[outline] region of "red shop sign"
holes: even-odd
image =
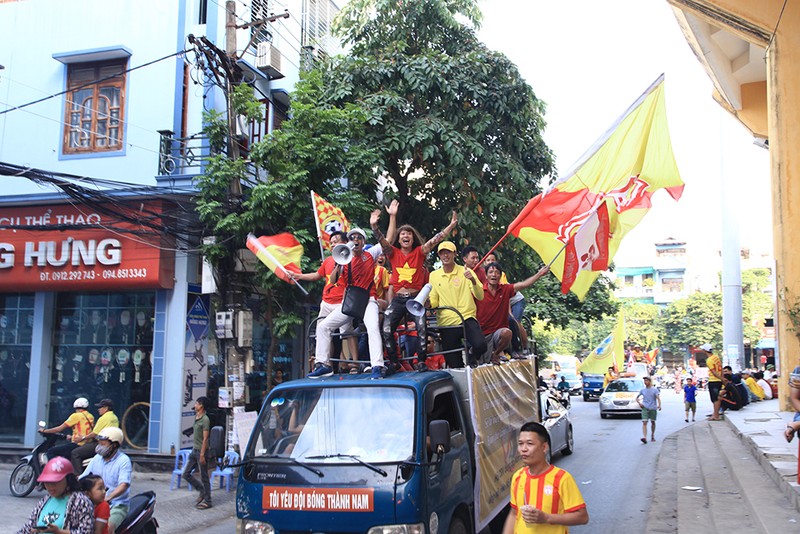
[[[170,288],[174,285],[174,244],[169,239],[144,232],[145,228],[104,213],[99,213],[87,207],[67,205],[48,205],[34,207],[0,208],[0,291],[85,291],[90,290]],[[151,221],[159,218],[167,204],[160,199],[124,205],[120,210],[132,215],[139,209],[142,218]]]

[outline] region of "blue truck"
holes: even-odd
[[[515,361],[503,365],[420,373],[399,373],[382,380],[370,380],[369,375],[338,375],[316,380],[307,379],[285,382],[272,390],[263,405],[242,456],[236,498],[237,532],[241,534],[283,534],[306,532],[385,534],[464,534],[484,529],[507,507],[510,478],[519,465],[516,450],[517,431],[524,421],[542,421],[534,361]],[[567,415],[555,413],[544,418],[555,434],[559,425],[570,425]],[[572,429],[562,426],[565,443],[553,443],[553,450],[572,451]]]
[[[599,399],[601,394],[603,393],[604,375],[600,374],[593,374],[585,373],[582,378],[583,379],[582,390],[583,400],[587,401],[591,398]]]

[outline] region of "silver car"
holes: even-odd
[[[633,377],[631,378],[620,378],[609,383],[599,398],[599,406],[601,418],[606,418],[610,415],[637,414],[641,414],[641,408],[636,399],[640,391],[645,388],[644,381],[640,378]]]
[[[550,452],[561,452],[562,455],[571,455],[574,449],[573,430],[569,415],[569,411],[558,398],[547,390],[540,392],[540,398],[542,410],[542,423],[548,431],[550,436]]]

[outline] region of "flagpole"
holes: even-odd
[[[321,233],[319,225],[319,219],[317,213],[317,208],[315,198],[315,192],[311,189],[311,199],[312,203],[313,217],[315,224],[319,246],[320,246],[321,259],[324,260],[325,258],[324,249],[321,237]]]
[[[292,273],[287,270],[269,251],[266,247],[264,247],[254,234],[250,233],[248,235],[248,240],[252,239],[256,248],[261,252],[292,280],[305,296],[310,295],[299,283]]]

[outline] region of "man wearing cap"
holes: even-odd
[[[123,439],[122,429],[115,427],[106,427],[97,435],[96,453],[79,479],[91,474],[101,476],[107,488],[105,499],[110,504],[110,514],[108,526],[109,534],[113,534],[125,518],[129,509],[132,465],[129,457],[120,450]]]
[[[712,346],[708,343],[701,345],[701,349],[708,354],[706,364],[709,371],[708,384],[709,395],[713,405],[713,413],[709,420],[719,421],[720,407],[721,402],[719,396],[723,384],[722,380],[723,376],[722,363],[719,357],[712,352]]]
[[[478,358],[486,352],[487,345],[477,319],[476,301],[484,298],[483,287],[472,270],[456,264],[455,260],[456,246],[450,241],[443,241],[438,247],[437,251],[443,266],[431,273],[429,281],[432,287],[429,299],[432,307],[450,307],[458,311],[460,316],[453,311],[444,309],[437,311],[437,325],[442,328],[440,333],[448,367],[453,368],[465,366],[459,352],[451,352],[461,346],[465,334],[468,351],[468,363],[476,366]]]
[[[102,430],[108,427],[120,427],[118,418],[113,411],[113,400],[106,398],[95,404],[100,415],[92,431],[86,437],[87,443],[76,448],[70,453],[71,461],[76,473],[83,471],[83,461],[94,456],[97,436]]]
[[[72,451],[76,448],[87,443],[86,436],[90,433],[94,423],[94,416],[88,411],[89,401],[84,397],[80,397],[75,400],[73,404],[75,412],[70,415],[66,421],[60,425],[52,428],[42,430],[41,433],[59,433],[71,428],[72,433],[69,443],[53,447],[46,452],[49,459],[59,456],[69,459]]]
[[[372,377],[374,379],[384,378],[383,350],[380,333],[379,320],[379,313],[374,282],[375,258],[380,250],[377,246],[365,252],[366,234],[361,228],[354,228],[348,232],[347,237],[353,245],[351,262],[341,269],[340,273],[335,270],[332,276],[332,283],[338,281],[346,288],[351,285],[365,289],[369,292],[369,300],[362,320],[367,330]],[[335,309],[319,324],[317,332],[315,360],[315,368],[307,378],[320,378],[333,375],[333,370],[330,364],[330,349],[333,332],[354,318],[344,314],[340,306]]]
[[[383,235],[378,226],[380,210],[373,211],[370,221],[372,230],[392,268],[389,282],[394,292],[393,297],[385,313],[382,331],[383,344],[390,358],[394,361],[397,357],[397,345],[394,333],[407,314],[406,303],[415,298],[427,281],[428,274],[424,264],[426,255],[453,230],[457,223],[457,215],[453,211],[449,225],[425,243],[417,230],[412,225],[403,225],[398,229],[393,244],[388,241],[394,233],[399,204],[396,199],[386,208],[390,218],[388,234],[389,239]],[[426,349],[426,316],[412,316],[408,314],[414,322],[417,333],[417,348],[416,353],[419,360],[417,370],[424,371],[428,368],[424,363],[427,356]]]

